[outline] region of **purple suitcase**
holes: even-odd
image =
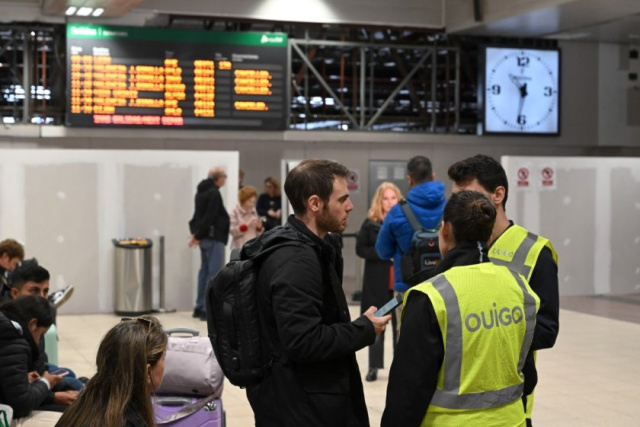
[[[225,427],[225,421],[224,413],[221,399],[213,399],[206,403],[204,407],[185,417],[174,421],[166,422],[161,421],[188,405],[198,401],[203,398],[195,397],[169,396],[153,396],[153,402],[156,424],[162,427]]]

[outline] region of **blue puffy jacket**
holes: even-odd
[[[410,287],[402,281],[400,265],[401,254],[409,252],[414,231],[403,213],[400,205],[396,205],[389,212],[384,221],[375,245],[377,252],[382,259],[394,259],[394,278],[395,282],[394,289],[400,292],[406,291]],[[413,187],[408,191],[407,200],[417,218],[425,228],[432,229],[439,227],[442,216],[442,212],[446,203],[444,183],[439,181],[429,181]]]

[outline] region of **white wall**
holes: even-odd
[[[82,313],[109,312],[113,310],[113,281],[114,249],[111,239],[122,237],[148,237],[154,240],[153,258],[154,289],[158,282],[158,236],[165,236],[166,284],[167,308],[190,309],[195,302],[197,269],[200,261],[200,250],[187,248],[189,233],[188,224],[193,212],[193,199],[197,184],[206,177],[210,167],[223,166],[229,175],[228,183],[221,190],[227,209],[233,209],[237,201],[238,152],[209,151],[201,152],[136,150],[0,150],[0,236],[15,238],[24,243],[27,258],[36,257],[51,274],[51,290],[73,283],[75,288],[74,295],[62,309],[61,313]],[[157,308],[158,298],[157,291],[154,298]]]
[[[559,282],[561,295],[627,294],[640,292],[640,269],[637,264],[640,257],[640,158],[608,158],[528,157],[507,156],[501,159],[507,173],[510,187],[507,208],[507,216],[533,232],[544,236],[551,240],[559,256]],[[553,182],[549,187],[542,186],[541,169],[548,166],[554,170]],[[518,186],[518,170],[524,166],[530,171],[529,187]]]

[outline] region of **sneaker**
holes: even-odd
[[[200,318],[202,314],[202,311],[197,308],[195,308],[192,315],[193,318]]]
[[[62,305],[70,298],[73,293],[74,289],[74,285],[69,285],[65,288],[57,291],[53,293],[48,296],[48,300],[57,308],[58,308]]]

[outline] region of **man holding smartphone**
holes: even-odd
[[[82,389],[84,385],[75,375],[72,371],[67,368],[59,368],[58,366],[48,363],[48,359],[45,351],[44,334],[38,343],[40,353],[36,358],[36,367],[38,371],[31,374],[35,377],[38,374],[38,379],[46,373],[63,377],[68,375],[67,379],[62,377],[56,388],[52,388],[52,393],[46,401],[46,404],[52,404],[68,406],[77,399],[78,391]],[[38,264],[35,258],[21,262],[11,274],[11,295],[12,299],[16,299],[26,296],[37,296],[47,300],[49,290],[49,283],[50,275],[47,269]],[[55,314],[52,315],[55,323]],[[67,372],[63,376],[61,372]],[[54,308],[51,309],[53,314]]]
[[[258,312],[261,330],[261,346],[266,357],[274,359],[270,370],[260,384],[247,388],[247,396],[254,412],[256,427],[279,426],[326,426],[343,427],[370,426],[361,379],[355,352],[373,343],[376,336],[383,331],[391,316],[374,317],[375,307],[371,307],[358,319],[351,321],[342,285],[343,261],[336,234],[346,230],[348,216],[353,207],[349,197],[346,180],[349,172],[343,165],[327,160],[307,160],[292,170],[287,177],[284,188],[294,212],[285,225],[269,231],[243,246],[241,258],[245,259],[272,246],[286,242],[291,243],[273,251],[261,264],[257,277]]]

